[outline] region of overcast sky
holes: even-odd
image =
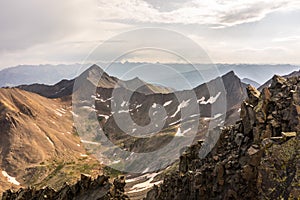
[[[158,27],[176,31],[197,42],[207,53],[214,63],[285,63],[300,64],[300,0],[275,0],[271,1],[253,0],[177,0],[170,1],[164,0],[67,0],[63,1],[53,0],[28,0],[24,1],[14,0],[0,0],[0,69],[21,64],[70,63],[80,62],[100,43],[123,32],[145,27]],[[112,41],[119,45],[127,45],[121,41]],[[113,49],[108,49],[107,53],[114,54]],[[145,33],[145,38],[152,36]]]

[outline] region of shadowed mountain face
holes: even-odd
[[[238,108],[241,102],[246,96],[245,85],[232,71],[207,83],[199,86],[191,90],[173,92],[169,89],[164,87],[151,85],[137,78],[127,81],[118,80],[117,78],[110,76],[97,66],[93,65],[74,80],[60,82],[54,86],[36,85],[20,86],[20,88],[51,98],[58,97],[65,97],[65,94],[69,95],[73,94],[73,106],[87,108],[84,115],[76,113],[75,120],[77,119],[76,115],[83,116],[83,120],[91,117],[96,109],[97,120],[99,120],[101,128],[109,139],[116,144],[122,143],[125,149],[137,152],[150,152],[167,144],[172,138],[170,134],[174,134],[178,132],[189,134],[193,128],[197,129],[200,134],[196,137],[203,137],[208,126],[218,126],[224,123],[229,124],[239,118]],[[134,133],[144,134],[163,133],[160,137],[152,137],[149,139],[133,137],[126,133]],[[126,130],[122,129],[115,118],[120,118]],[[79,132],[81,136],[88,134],[88,129]],[[165,117],[159,112],[163,109],[165,112]],[[196,125],[199,119],[201,126]],[[180,126],[181,121],[187,124]],[[173,131],[165,131],[170,128]],[[87,122],[80,122],[81,125]]]
[[[216,145],[204,160],[199,157],[199,152],[202,147],[207,145],[206,141],[201,141],[189,147],[182,155],[180,159],[179,167],[166,175],[162,184],[154,187],[147,195],[147,200],[166,199],[178,200],[185,199],[189,200],[202,199],[298,199],[300,194],[299,186],[300,168],[300,156],[299,152],[300,142],[300,76],[292,77],[287,79],[278,76],[274,76],[270,87],[264,89],[261,93],[250,85],[247,90],[249,98],[241,104],[241,118],[243,118],[234,125],[213,131],[222,133]]]
[[[0,89],[0,134],[1,138],[0,143],[0,172],[0,181],[0,192],[10,187],[26,186],[32,184],[44,185],[49,184],[55,187],[62,184],[66,180],[75,181],[80,174],[82,163],[80,161],[86,153],[85,149],[83,148],[79,137],[75,135],[73,127],[72,115],[70,111],[71,106],[70,102],[66,102],[59,99],[48,99],[44,97],[18,89]],[[68,163],[77,163],[78,167],[69,165],[69,169],[64,171]],[[91,164],[91,168],[97,162],[89,160],[85,161]],[[66,175],[70,172],[75,176]],[[15,182],[10,177],[15,177]],[[59,179],[56,173],[60,173]]]
[[[155,132],[157,125],[148,130],[147,126],[158,111],[153,111],[151,116],[149,116],[149,110],[155,105],[161,105],[166,112],[167,117],[163,126],[165,129],[171,125],[176,125],[185,120],[188,120],[189,116],[182,117],[179,111],[184,102],[186,102],[188,111],[193,95],[200,113],[200,117],[212,118],[227,114],[225,123],[231,123],[238,119],[238,111],[240,102],[246,98],[246,84],[242,83],[238,77],[232,72],[230,72],[223,76],[201,85],[190,91],[183,91],[173,92],[169,89],[164,87],[151,85],[137,78],[127,81],[123,81],[109,75],[103,71],[100,67],[93,65],[76,79],[77,84],[75,88],[73,87],[76,80],[62,81],[53,86],[40,85],[36,84],[35,85],[19,86],[19,88],[52,98],[74,94],[79,100],[86,103],[78,106],[82,106],[91,107],[91,112],[95,106],[99,119],[103,119],[101,123],[104,130],[110,133],[110,139],[119,140],[118,134],[124,135],[123,131],[119,129],[114,119],[112,109],[112,105],[125,114],[118,113],[121,117],[125,117],[127,113],[136,124],[143,127],[143,131],[150,133]],[[128,131],[138,131],[134,126],[130,126],[128,122]],[[190,110],[190,116],[198,114],[196,110],[194,111]],[[118,93],[121,99],[114,98],[113,95]],[[183,99],[179,100],[177,96],[181,96]],[[130,99],[124,97],[130,95]],[[84,86],[82,90],[79,89]]]
[[[124,88],[124,89],[147,95],[166,94],[166,97],[170,93],[174,93],[173,90],[166,87],[146,83],[138,78],[135,78],[131,80],[125,81],[120,80],[115,77],[111,76],[104,72],[101,68],[96,65],[94,65],[83,72],[80,76],[76,78],[76,81],[86,85],[91,85],[91,87],[97,86],[99,90],[104,89]],[[242,83],[240,79],[232,71],[219,78],[211,81],[206,84],[202,84],[194,89],[194,90],[198,97],[205,97],[206,100],[212,96],[217,95],[219,91],[213,88],[221,88],[220,84],[224,85],[222,89],[226,92],[227,103],[227,107],[230,108],[245,98],[246,93],[245,92],[246,84]],[[67,96],[73,94],[73,90],[75,91],[77,90],[73,88],[75,79],[73,80],[63,80],[52,86],[40,84],[24,85],[18,86],[18,88],[35,93],[50,98],[59,98]],[[106,99],[110,98],[110,96],[104,96]]]
[[[96,136],[89,133],[90,129],[95,130],[100,129],[111,142],[125,151],[129,151],[138,156],[142,153],[157,152],[157,150],[175,141],[180,142],[182,138],[189,138],[193,141],[193,134],[196,132],[195,138],[203,138],[208,129],[212,127],[220,126],[228,121],[233,122],[238,118],[238,107],[246,95],[245,86],[233,72],[232,72],[201,85],[192,90],[178,91],[165,94],[161,93],[148,94],[137,92],[121,86],[116,88],[98,87],[87,79],[77,79],[74,87],[73,100],[73,108],[78,109],[74,118],[76,123],[80,125],[78,132],[86,140],[100,143],[104,146],[109,143],[101,142],[103,138],[101,133],[97,133]],[[148,162],[142,162],[137,158],[138,162],[143,164],[131,163],[125,167],[138,166],[137,171],[154,170],[157,165],[163,157],[170,157],[170,163],[172,159],[171,155],[165,153],[157,156],[156,161],[143,157]],[[114,157],[114,162],[135,162],[135,156],[125,155],[121,157]],[[104,157],[112,157],[108,155],[120,155],[114,147],[105,146]],[[98,127],[92,123],[101,125]],[[183,147],[188,144],[182,144]],[[178,145],[178,149],[182,146]],[[130,169],[122,169],[126,171]]]
[[[42,176],[42,180],[47,181],[57,187],[62,181],[49,178],[52,172],[49,166],[55,162],[54,166],[59,167],[59,160],[69,160],[76,162],[86,155],[78,137],[74,136],[70,96],[74,95],[81,98],[88,98],[89,101],[72,101],[88,111],[88,116],[96,115],[101,128],[109,139],[116,145],[135,153],[151,152],[166,145],[174,138],[179,141],[181,137],[190,137],[190,128],[198,130],[194,140],[203,138],[208,129],[210,123],[214,127],[233,122],[240,116],[238,111],[241,101],[246,98],[245,84],[232,72],[201,85],[191,90],[173,92],[167,88],[160,86],[149,84],[137,78],[127,81],[123,81],[109,75],[95,64],[74,80],[64,80],[52,86],[36,84],[19,86],[18,89],[1,89],[5,95],[1,98],[3,103],[3,120],[9,120],[1,123],[2,129],[1,134],[5,135],[3,140],[2,170],[7,171],[10,176],[16,176],[16,180],[20,181],[21,185],[36,184],[36,181],[29,181],[28,177],[32,177],[32,171],[37,168],[44,172],[43,177],[38,170],[37,176]],[[126,131],[148,134],[157,133],[152,138],[139,138],[129,135]],[[126,123],[127,131],[121,130],[114,118],[117,114]],[[158,121],[165,121],[162,127],[148,126],[154,118]],[[166,118],[159,120],[159,113],[162,107],[165,111]],[[134,124],[127,123],[126,119],[132,119],[140,128],[136,128]],[[74,84],[76,81],[84,85],[84,90],[82,90]],[[152,164],[144,161],[145,166],[140,166],[141,171],[146,165],[151,170]],[[110,155],[114,150],[109,148],[104,154]],[[18,137],[18,141],[25,141],[23,145],[14,142]],[[98,138],[94,137],[89,142],[98,142]],[[158,157],[156,162],[163,160],[165,156]],[[118,110],[113,113],[113,107]],[[81,169],[71,169],[77,172]],[[125,95],[131,94],[130,99]],[[197,107],[190,107],[193,103]],[[68,165],[64,168],[73,168]],[[67,176],[62,180],[68,180]],[[73,117],[77,118],[76,112]],[[29,138],[32,143],[28,144]],[[12,146],[18,144],[20,146]],[[2,177],[4,181],[7,179]]]

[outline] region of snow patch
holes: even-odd
[[[121,160],[115,160],[117,161],[113,161],[112,164],[117,164],[121,162]]]
[[[128,113],[130,111],[128,110],[119,110],[118,113]]]
[[[147,174],[143,176],[132,179],[127,180],[126,182],[132,182],[137,181],[143,179],[148,179],[144,182],[140,183],[133,186],[128,193],[135,193],[143,191],[150,188],[155,184],[156,185],[160,184],[163,181],[159,181],[152,183],[152,182],[155,176],[157,176],[158,173],[150,173],[152,174]]]
[[[189,116],[191,118],[196,117],[201,115],[199,114],[196,114]]]
[[[90,111],[98,111],[94,108],[89,106],[82,106],[83,109],[86,109]]]
[[[83,140],[81,140],[82,143],[91,144],[98,145],[102,145],[100,143],[91,141]]]
[[[216,101],[220,95],[221,93],[222,92],[218,92],[216,96],[212,96],[206,101],[204,101],[204,100],[199,103],[202,104],[209,104],[207,103],[213,104],[215,101],[216,103]]]
[[[191,130],[191,128],[189,128],[185,130],[182,132],[181,133],[181,128],[178,128],[176,134],[174,135],[178,137],[185,136],[183,135]]]
[[[203,102],[205,99],[204,95],[202,98],[201,96],[201,98],[197,100],[197,103]]]
[[[221,117],[222,115],[223,114],[219,113],[215,115],[214,116],[213,118],[215,119]]]
[[[168,101],[163,104],[163,106],[167,106],[171,104],[172,102],[172,100]]]
[[[182,120],[180,119],[174,122],[169,124],[169,126],[175,125],[176,124],[180,122]]]
[[[98,114],[98,117],[103,117],[107,120],[110,116],[102,114]]]
[[[186,101],[184,100],[182,101],[177,108],[177,109],[173,115],[169,117],[171,117],[171,118],[175,117],[180,110],[181,109],[188,106],[189,104],[190,99]]]
[[[8,174],[6,171],[2,171],[2,175],[7,178],[8,182],[9,182],[15,185],[20,185],[20,184],[16,179],[16,178],[9,175]]]
[[[97,93],[97,97],[94,95],[90,95],[92,96],[90,97],[96,101],[101,101],[103,99],[97,98],[100,97],[100,95],[98,97],[98,95]]]
[[[98,101],[102,102],[106,102],[110,100],[112,100],[113,97],[111,97],[107,99],[106,100],[98,98]]]
[[[126,101],[123,101],[121,105],[121,107],[124,107],[126,105]]]

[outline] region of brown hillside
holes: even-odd
[[[0,172],[0,192],[12,186],[17,187],[16,183],[11,183],[7,177],[3,176],[6,172],[10,177],[15,177],[22,187],[31,184],[42,184],[43,181],[54,184],[61,184],[67,173],[73,171],[79,171],[70,165],[80,162],[81,160],[88,159],[84,149],[80,143],[80,138],[76,136],[73,130],[73,124],[70,103],[62,101],[58,99],[48,99],[38,95],[17,89],[0,89],[0,133],[1,137],[0,144]],[[57,179],[56,177],[62,170],[64,174]],[[75,168],[80,168],[80,164]]]

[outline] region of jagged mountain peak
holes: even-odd
[[[228,78],[237,77],[237,76],[233,70],[230,71],[221,77],[226,78],[227,77]]]

